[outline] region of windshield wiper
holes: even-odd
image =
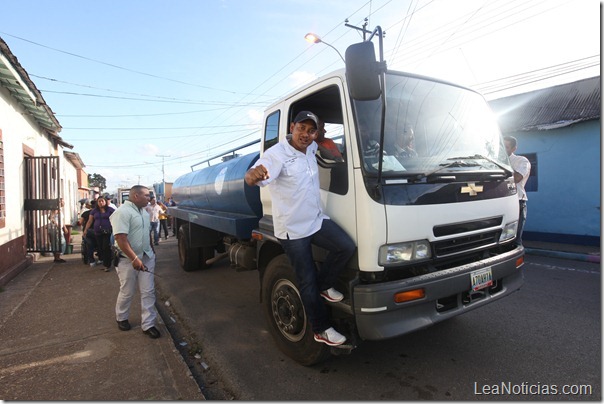
[[[481,164],[476,162],[469,162],[465,160],[486,160],[493,164],[505,172],[504,179],[509,177],[514,174],[510,169],[490,158],[482,155],[476,154],[477,155],[467,156],[453,157],[446,159],[454,161],[439,164],[440,167],[430,172],[417,174],[410,177],[408,181],[414,182],[421,181],[422,179],[430,177],[442,170],[454,167],[485,167]],[[456,180],[456,174],[444,175],[438,179],[442,181],[452,181]]]
[[[447,159],[450,160],[474,160],[481,159],[486,160],[495,165],[506,173],[506,178],[511,176],[513,175],[513,171],[508,168],[500,163],[486,156],[478,154],[475,154],[475,155],[463,157],[454,157]]]
[[[444,163],[439,164],[440,167],[430,172],[417,174],[409,178],[410,181],[415,182],[431,176],[438,172],[447,168],[454,167],[464,167],[481,166],[476,163],[470,163],[463,161],[463,158],[456,158],[454,162]],[[451,178],[445,178],[449,180],[454,180],[456,176],[451,176]],[[447,160],[452,160],[451,158]]]

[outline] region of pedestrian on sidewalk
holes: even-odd
[[[516,240],[516,244],[520,246],[522,245],[522,237],[523,229],[527,216],[527,202],[528,198],[525,188],[527,182],[530,175],[531,167],[529,160],[525,157],[514,154],[517,149],[517,139],[512,136],[505,136],[504,139],[505,148],[510,160],[517,189],[517,193],[519,200],[519,217]]]
[[[97,200],[96,207],[91,210],[89,217],[84,230],[84,235],[86,235],[89,229],[93,227],[97,250],[100,258],[105,268],[105,272],[109,272],[112,262],[113,257],[112,250],[112,225],[110,221],[110,217],[114,213],[114,209],[108,206],[107,201],[104,197],[99,197]]]
[[[157,203],[155,197],[151,197],[149,204],[145,208],[148,213],[150,217],[150,232],[153,236],[154,245],[159,245],[159,216],[161,212],[161,207]]]
[[[159,214],[159,220],[160,224],[159,229],[159,237],[161,240],[162,230],[163,228],[164,232],[164,240],[167,240],[169,236],[168,233],[168,221],[167,208],[163,203],[158,201],[157,203],[160,207],[161,208],[161,212]]]
[[[93,228],[89,228],[85,231],[90,215],[93,209],[96,208],[96,200],[91,201],[86,203],[87,210],[82,213],[80,219],[78,223],[82,226],[83,235],[82,235],[85,246],[85,252],[88,263],[90,267],[94,267],[102,262],[95,259],[96,243],[96,239]]]
[[[145,334],[154,339],[161,336],[155,325],[157,316],[154,280],[155,262],[155,252],[151,243],[150,218],[146,208],[150,195],[148,188],[140,185],[136,185],[130,189],[128,200],[123,203],[111,217],[116,242],[124,256],[115,267],[120,283],[120,289],[116,304],[116,318],[119,330],[130,331],[129,314],[132,299],[137,285],[141,296],[141,328]]]
[[[52,211],[49,216],[49,237],[52,245],[52,249],[54,252],[54,263],[65,263],[66,261],[60,255],[65,254],[66,246],[66,236],[68,232],[65,223],[65,218],[63,210],[65,203],[63,198],[59,198],[60,208]]]

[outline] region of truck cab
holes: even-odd
[[[349,95],[345,71],[341,70],[318,80],[268,108],[265,117],[262,153],[287,135],[290,122],[300,110],[310,110],[325,121],[326,136],[336,143],[343,157],[342,163],[330,160],[317,153],[321,192],[326,214],[341,226],[357,244],[357,253],[348,265],[349,269],[336,288],[344,292],[346,299],[335,307],[354,316],[353,330],[364,340],[376,340],[398,336],[430,325],[502,297],[518,289],[524,280],[521,270],[523,249],[514,243],[518,218],[518,200],[510,165],[495,118],[482,96],[467,88],[425,77],[398,72],[388,71],[385,76],[386,112],[381,118],[381,100],[356,100]],[[271,234],[271,199],[267,188],[260,189],[263,214],[258,231],[266,240]],[[409,144],[405,153],[400,140],[404,136]],[[316,259],[320,261],[322,252],[317,251]]]

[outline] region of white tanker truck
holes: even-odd
[[[381,30],[378,26],[367,41],[350,46],[346,52],[346,68],[327,75],[280,99],[265,111],[260,151],[183,175],[174,182],[172,195],[177,205],[168,210],[177,220],[179,261],[185,272],[206,267],[226,255],[234,268],[259,271],[261,299],[270,332],[280,350],[298,362],[307,366],[322,361],[331,354],[352,350],[361,340],[378,340],[400,336],[493,302],[519,289],[523,283],[523,248],[515,243],[518,215],[518,201],[511,168],[497,124],[484,98],[470,89],[431,78],[387,70],[381,54]],[[332,161],[317,153],[322,201],[326,213],[350,235],[358,247],[335,287],[345,295],[344,301],[328,304],[335,327],[347,337],[349,345],[334,348],[315,342],[300,299],[293,268],[273,232],[271,201],[268,190],[246,185],[244,175],[264,151],[286,137],[291,120],[302,110],[311,110],[326,122],[327,136],[336,142],[344,161]],[[391,150],[397,135],[410,125],[414,128],[414,155],[400,159]],[[377,62],[372,39],[378,33],[381,59]],[[316,247],[313,252],[315,260],[321,263],[326,253]]]

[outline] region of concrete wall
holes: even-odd
[[[571,242],[585,244],[599,244],[601,229],[601,214],[600,197],[601,193],[600,140],[601,136],[600,120],[592,120],[557,129],[538,131],[510,133],[518,139],[518,149],[516,154],[535,153],[538,161],[538,191],[528,193],[528,215],[525,227],[526,239],[538,239],[549,241]]]
[[[55,148],[48,136],[26,112],[5,88],[0,87],[0,129],[2,133],[4,148],[4,162],[6,198],[6,219],[5,226],[0,229],[0,285],[5,284],[31,263],[32,258],[27,256],[25,245],[24,200],[24,150],[32,151],[36,156],[60,155],[61,193],[65,198],[66,204],[77,203],[77,180],[75,167],[63,157],[63,151],[61,147]],[[69,209],[65,209],[66,220],[70,223],[73,219],[73,212],[70,205]]]

